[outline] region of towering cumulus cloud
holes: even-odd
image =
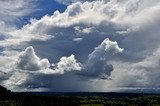
[[[5,1],[0,1],[0,8],[2,11],[0,14],[0,82],[5,86],[13,90],[40,91],[105,91],[134,90],[132,91],[145,90],[154,91],[158,92],[160,86],[158,80],[160,79],[159,74],[160,69],[159,64],[160,57],[159,53],[160,49],[160,29],[159,31],[160,23],[160,0],[154,0],[150,1],[144,0],[86,0],[88,1],[80,0],[55,0],[61,3],[66,4],[66,8],[63,12],[55,11],[50,15],[45,15],[41,18],[35,19],[31,17],[30,22],[19,28],[15,26],[16,20],[33,11],[32,9],[36,7],[36,2],[33,0],[26,1],[22,0],[23,1],[16,0],[19,5],[15,7],[8,8],[4,8]],[[9,13],[11,18],[4,18],[9,16],[5,14],[5,10],[8,15]],[[5,0],[9,3],[15,3],[10,0]],[[31,8],[27,7],[32,4]],[[10,19],[13,19],[11,23]]]
[[[68,71],[77,70],[81,70],[81,66],[80,63],[76,62],[78,61],[76,60],[74,55],[72,55],[68,57],[62,57],[58,63],[54,64],[55,63],[50,64],[48,60],[49,59],[40,59],[36,54],[33,48],[34,47],[28,47],[24,50],[26,51],[21,52],[18,59],[16,63],[16,69],[31,71],[38,71],[42,73],[46,73],[47,74],[46,72],[52,71],[53,72],[48,74],[64,74],[65,70],[66,72]]]
[[[17,64],[17,67],[24,70],[36,71],[37,70],[42,70],[50,67],[50,64],[48,60],[46,59],[44,59],[40,60],[40,58],[36,56],[35,52],[34,51],[33,47],[27,47],[25,51],[21,53],[20,54]]]
[[[107,37],[98,47],[96,47],[94,51],[90,54],[89,54],[87,63],[85,67],[86,69],[86,73],[83,74],[93,77],[108,78],[106,77],[110,76],[111,72],[112,71],[114,70],[112,65],[113,64],[109,63],[109,59],[110,60],[118,53],[120,53],[124,50],[120,48],[119,47],[116,41],[114,42],[110,41]]]

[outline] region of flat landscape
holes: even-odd
[[[70,93],[62,93],[40,92],[38,93],[34,92],[22,92],[20,93],[10,93],[10,95],[6,98],[1,98],[0,106],[113,106],[117,105],[126,106],[160,106],[160,95],[158,94],[149,94],[131,93],[92,93],[88,92]]]

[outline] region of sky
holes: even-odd
[[[160,93],[160,41],[160,0],[154,0],[151,1],[147,0],[0,0],[0,84],[13,91],[17,91],[54,92],[149,92]]]

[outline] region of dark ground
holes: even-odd
[[[14,93],[4,88],[0,87],[0,106],[160,106],[160,94],[152,94],[134,93],[93,93],[86,92],[68,93],[64,93],[42,92],[28,92]]]

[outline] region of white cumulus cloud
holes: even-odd
[[[19,56],[19,58],[17,62],[17,67],[23,70],[32,70],[30,71],[42,70],[50,67],[50,64],[48,60],[46,59],[44,59],[40,60],[40,58],[36,56],[35,52],[33,48],[34,47],[27,47],[24,52],[21,52]]]
[[[56,67],[52,67],[55,69],[53,70],[57,70],[61,73],[64,73],[66,71],[79,70],[83,69],[81,68],[81,64],[76,62],[78,61],[76,60],[74,55],[72,55],[68,57],[62,57],[58,63],[57,63]]]
[[[110,41],[107,37],[98,47],[96,47],[94,51],[90,54],[89,53],[88,59],[86,64],[85,69],[86,70],[84,74],[83,72],[84,75],[92,77],[107,78],[109,77],[111,73],[114,69],[114,68],[110,62],[109,64],[109,60],[110,60],[118,53],[122,53],[123,49],[119,47],[116,41],[114,42]]]

